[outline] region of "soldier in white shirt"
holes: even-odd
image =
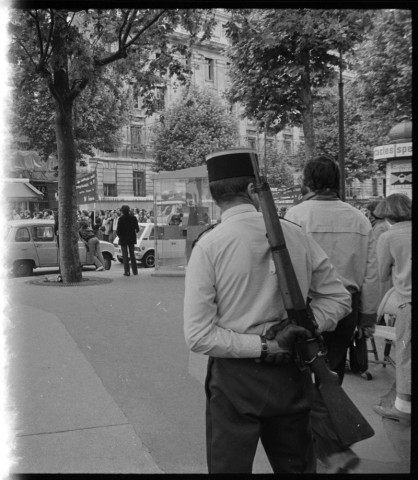
[[[252,188],[254,180],[249,154],[231,150],[208,156],[207,163],[211,194],[221,210],[221,223],[199,239],[192,252],[186,272],[184,308],[184,328],[186,343],[192,351],[210,356],[205,387],[207,399],[206,418],[207,459],[209,473],[251,473],[255,452],[260,438],[275,473],[314,473],[316,468],[309,417],[313,396],[313,386],[309,370],[299,370],[289,353],[296,339],[308,335],[307,330],[293,325],[284,326],[278,340],[266,340],[265,335],[269,328],[280,323],[287,325],[287,313],[282,301],[262,215],[258,210],[258,199]],[[311,306],[321,331],[335,328],[336,323],[350,312],[350,297],[322,249],[297,226],[282,220],[283,230],[296,274],[303,294],[312,299]]]

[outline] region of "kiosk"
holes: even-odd
[[[412,122],[405,116],[400,123],[391,128],[388,134],[390,140],[389,144],[379,146],[374,148],[374,160],[386,160],[386,196],[396,193],[401,193],[406,195],[412,199]]]
[[[190,255],[193,243],[200,233],[216,222],[220,216],[220,211],[211,197],[210,192],[206,166],[199,166],[175,171],[163,171],[153,175],[154,193],[154,221],[156,229],[155,242],[155,274],[165,275],[184,274],[186,265]]]

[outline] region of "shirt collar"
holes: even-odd
[[[244,203],[230,208],[221,214],[221,221],[223,222],[236,215],[244,213],[249,213],[251,212],[256,213],[257,211],[254,205],[248,203]]]
[[[407,220],[409,221],[403,221],[397,222],[393,224],[392,224],[390,228],[392,229],[396,228],[395,229],[399,228],[401,229],[406,226],[410,224],[411,222],[411,220]]]

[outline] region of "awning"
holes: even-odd
[[[39,190],[29,183],[28,179],[5,179],[3,186],[3,196],[5,196],[7,200],[15,201],[23,201],[38,200],[42,199],[43,195]]]

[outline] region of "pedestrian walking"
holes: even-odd
[[[186,272],[184,306],[184,330],[186,342],[191,351],[209,356],[205,387],[206,395],[206,439],[208,473],[251,473],[256,450],[260,438],[274,473],[315,473],[316,467],[309,416],[313,398],[313,383],[308,369],[299,370],[290,354],[295,341],[308,335],[304,328],[289,324],[271,254],[262,213],[258,212],[258,196],[253,192],[254,176],[249,154],[230,151],[210,155],[206,158],[211,195],[221,210],[221,222],[198,240],[193,248]],[[311,307],[323,330],[350,312],[350,297],[322,249],[297,226],[283,220],[282,224],[293,265],[304,295],[311,297]],[[278,325],[284,329],[274,340],[268,340],[265,336],[270,327]]]
[[[105,268],[105,263],[100,247],[100,242],[92,229],[87,222],[83,221],[82,220],[79,231],[79,235],[85,245],[87,249],[88,255],[96,267],[96,271],[103,271]]]
[[[330,369],[337,373],[342,385],[346,364],[347,352],[356,329],[358,338],[371,336],[375,328],[379,295],[379,285],[375,245],[371,223],[362,212],[339,198],[340,173],[338,164],[329,156],[323,155],[306,162],[303,172],[303,185],[310,192],[315,193],[309,199],[289,209],[285,218],[301,226],[308,236],[314,239],[326,253],[345,287],[351,294],[352,312],[337,323],[320,330],[327,346],[327,355]],[[318,394],[312,412],[312,424],[315,436],[315,443],[318,459],[332,471],[343,471],[358,465],[359,459],[350,449],[340,443],[334,433],[326,411]]]
[[[133,215],[130,214],[130,207],[124,204],[121,208],[122,215],[118,219],[116,233],[119,239],[119,245],[121,246],[124,268],[124,275],[129,277],[130,273],[129,260],[130,258],[133,276],[138,274],[134,249],[136,242],[136,234],[139,233],[139,227],[137,218]]]
[[[394,297],[396,308],[396,318],[395,322],[396,342],[395,354],[396,364],[396,397],[394,405],[390,407],[380,406],[375,406],[374,411],[383,417],[410,424],[411,418],[411,322],[412,290],[411,276],[412,264],[412,201],[404,194],[391,194],[379,206],[376,213],[381,217],[387,219],[392,226],[389,230],[381,234],[377,243],[377,252],[379,275],[382,281],[391,279],[394,287]]]

